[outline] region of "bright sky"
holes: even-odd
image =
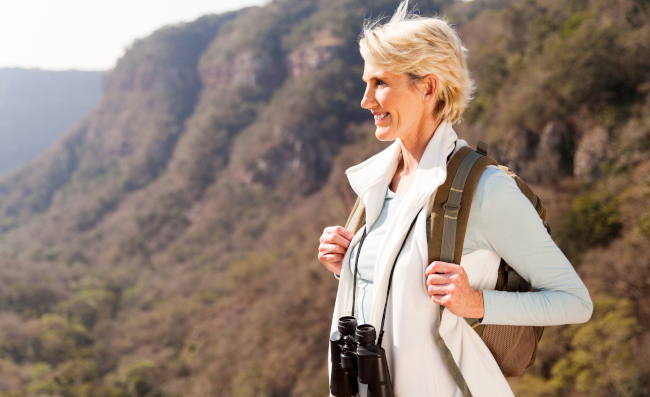
[[[110,70],[135,38],[144,38],[162,26],[194,20],[203,15],[225,12],[253,5],[266,5],[270,0],[113,0],[109,1],[87,0],[0,0],[0,68],[7,67],[38,68],[48,70],[80,69],[85,70]]]

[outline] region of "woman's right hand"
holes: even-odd
[[[320,260],[327,269],[338,275],[340,275],[343,259],[346,252],[354,235],[352,232],[340,226],[331,226],[326,228],[325,228],[320,240],[318,259]]]

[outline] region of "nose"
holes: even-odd
[[[371,109],[375,107],[376,107],[377,103],[374,97],[374,93],[372,89],[368,87],[367,86],[360,104],[362,108],[370,110]]]

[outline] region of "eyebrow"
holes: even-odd
[[[375,75],[370,77],[370,80],[386,80],[386,77],[382,76]],[[367,79],[366,81],[362,76],[362,81],[367,83]]]

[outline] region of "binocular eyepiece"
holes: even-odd
[[[357,326],[356,317],[346,316],[339,319],[338,330],[331,335],[330,342],[332,369],[331,373],[330,390],[332,395],[338,397],[352,397],[358,393],[358,386],[357,379],[361,383],[368,385],[368,397],[394,397],[384,349],[375,343],[376,333],[374,326],[367,324]]]

